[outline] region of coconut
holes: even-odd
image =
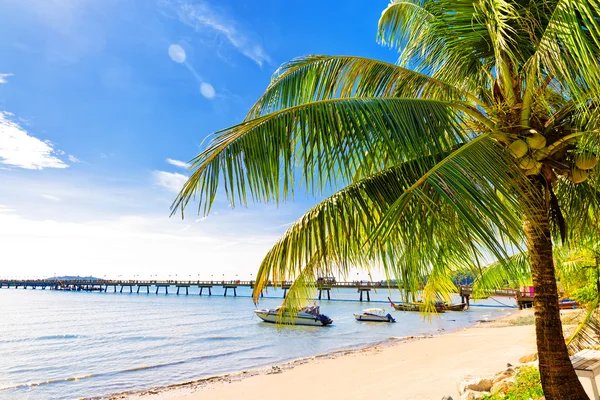
[[[497,132],[492,134],[491,133],[491,137],[500,142],[504,143],[508,143],[510,140],[509,135],[503,132]]]
[[[533,152],[533,155],[536,161],[540,161],[548,157],[549,153],[547,146],[537,150]]]
[[[527,138],[527,144],[530,148],[535,150],[538,149],[545,147],[546,143],[546,138],[542,135],[537,133],[532,136]]]
[[[580,183],[586,180],[589,174],[589,172],[588,171],[576,168],[573,168],[570,175],[571,180],[575,183]]]
[[[520,159],[519,165],[522,169],[527,170],[534,168],[536,164],[536,162],[533,158],[529,157],[524,157]]]
[[[577,155],[575,159],[575,163],[576,167],[582,170],[589,170],[593,169],[596,165],[598,161],[597,157],[592,154],[588,153],[584,153],[584,154]]]
[[[509,147],[509,148],[512,153],[516,158],[520,158],[524,156],[527,152],[528,151],[528,147],[526,143],[522,140],[518,139],[513,142]]]
[[[526,170],[525,173],[528,176],[534,175],[538,175],[541,171],[542,164],[538,162],[535,162],[534,167]]]

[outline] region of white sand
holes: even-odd
[[[354,399],[439,400],[446,394],[458,399],[457,381],[465,375],[490,375],[506,368],[507,364],[519,365],[518,360],[521,356],[535,352],[534,326],[487,327],[476,327],[427,339],[416,340],[380,348],[376,348],[332,358],[316,357],[308,361],[274,374],[259,373],[243,379],[238,377],[230,378],[226,377],[209,382],[190,384],[159,391],[155,395],[151,392],[130,397],[151,400],[159,399],[196,400],[226,399],[247,400]]]

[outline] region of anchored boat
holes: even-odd
[[[333,322],[330,318],[325,315],[320,313],[320,307],[316,305],[301,308],[297,313],[291,313],[284,310],[282,315],[280,315],[281,307],[273,309],[260,309],[254,310],[255,314],[265,322],[274,323],[280,323],[292,325],[321,326],[326,326],[332,324]]]
[[[387,322],[391,323],[396,322],[394,318],[388,313],[386,314],[385,309],[373,308],[368,309],[364,309],[362,313],[353,313],[357,321],[382,322]]]
[[[443,306],[444,311],[464,311],[467,305],[467,303],[458,303],[454,304],[442,303],[442,308]]]
[[[388,299],[392,307],[397,310],[402,311],[418,312],[422,311],[425,306],[423,303],[396,303],[392,302],[388,296]],[[445,312],[444,307],[440,304],[434,304],[437,313],[441,313]]]
[[[422,311],[425,306],[425,303],[395,303],[388,297],[389,302],[396,310],[403,311],[410,311],[417,312]],[[467,304],[463,303],[452,304],[439,302],[434,305],[436,312],[441,313],[448,311],[462,311],[466,308]]]

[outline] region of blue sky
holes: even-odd
[[[192,205],[183,221],[169,217],[169,206],[186,177],[185,163],[201,150],[201,141],[214,131],[238,123],[266,87],[275,68],[294,57],[310,54],[340,54],[369,56],[394,62],[395,54],[375,42],[377,20],[388,0],[339,2],[259,0],[4,0],[0,5],[0,235],[2,264],[0,276],[45,276],[55,274],[93,274],[99,276],[175,276],[247,278],[254,273],[263,255],[290,223],[317,201],[308,197],[279,206],[256,204],[230,211],[225,197],[218,200],[210,217],[197,216]]]

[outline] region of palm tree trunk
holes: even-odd
[[[546,400],[587,400],[588,398],[572,366],[564,339],[558,303],[558,298],[553,257],[553,246],[550,232],[548,210],[545,204],[543,187],[540,181],[535,181],[527,196],[529,205],[524,220],[524,226],[530,257],[531,268],[535,294],[534,295],[535,323],[540,375]]]

